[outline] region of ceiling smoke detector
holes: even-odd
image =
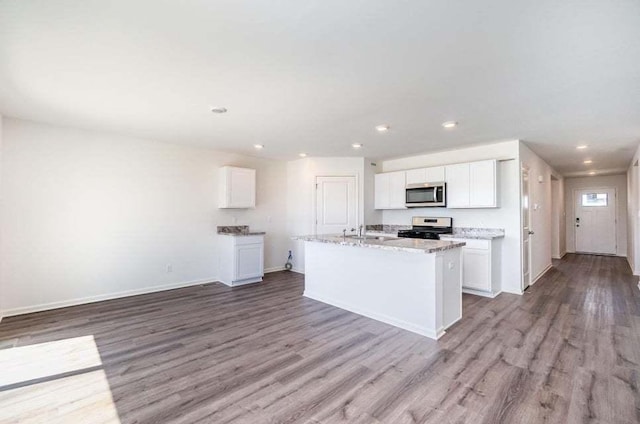
[[[228,111],[227,108],[223,107],[212,107],[214,106],[210,107],[210,111],[213,113],[220,114],[226,113]]]

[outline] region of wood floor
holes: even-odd
[[[263,284],[231,289],[218,283],[9,318],[0,323],[0,422],[79,423],[121,422],[126,423],[636,423],[640,422],[640,294],[624,258],[568,255],[522,296],[502,294],[495,299],[464,295],[464,317],[438,342],[302,297],[303,279],[299,274],[283,272],[269,274]]]

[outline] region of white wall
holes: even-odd
[[[2,163],[3,141],[3,119],[4,119],[2,115],[0,115],[0,215],[3,208],[2,206],[3,204],[2,179]],[[3,309],[2,305],[6,302],[3,300],[4,296],[2,281],[1,272],[0,268],[0,322],[3,317]],[[1,225],[0,228],[0,245],[2,242],[2,238]]]
[[[371,172],[371,161],[361,157],[343,157],[339,158],[308,158],[287,162],[287,231],[290,237],[298,235],[313,234],[315,230],[315,180],[317,176],[340,176],[355,175],[357,179],[358,209],[358,225],[365,223],[365,215],[368,219],[375,220],[379,212],[373,212],[373,181],[375,172]],[[293,253],[293,260],[294,270],[304,273],[304,242],[291,240],[290,247]],[[366,222],[368,224],[380,222]]]
[[[382,172],[387,172],[441,165],[493,159],[505,160],[517,158],[518,153],[518,140],[507,141],[459,149],[438,152],[382,161]]]
[[[627,221],[628,227],[627,250],[627,258],[634,275],[640,275],[640,182],[640,168],[638,164],[640,157],[640,145],[635,153],[630,166],[627,172]]]
[[[520,280],[521,269],[520,260],[520,197],[519,193],[520,169],[518,160],[519,142],[517,141],[497,143],[480,147],[474,147],[387,161],[382,162],[382,167],[385,172],[422,167],[443,165],[462,162],[498,158],[503,159],[499,164],[500,207],[495,209],[454,209],[432,208],[415,208],[404,210],[383,210],[383,224],[410,225],[412,216],[451,216],[455,227],[468,227],[501,228],[505,229],[505,237],[502,241],[502,279],[504,292],[521,293]]]
[[[289,242],[286,236],[286,208],[282,194],[287,182],[284,162],[227,154],[206,149],[52,126],[5,118],[2,131],[3,145],[1,190],[5,204],[0,213],[0,284],[2,288],[2,305],[5,315],[71,303],[86,298],[95,299],[195,282],[216,281],[218,274],[216,225],[245,224],[268,233],[265,242],[265,268],[281,267],[284,263]],[[257,169],[257,206],[255,210],[221,210],[217,208],[218,168],[224,165],[246,166]],[[167,264],[173,265],[173,272],[167,273]]]
[[[558,179],[552,179],[551,183],[552,195],[552,208],[551,215],[552,223],[551,227],[552,253],[552,257],[558,259],[562,258],[566,253],[566,215],[564,191],[564,185],[562,180]]]
[[[619,256],[627,256],[627,177],[624,173],[620,175],[580,177],[578,178],[565,178],[565,189],[566,225],[567,251],[571,252],[575,252],[575,227],[574,223],[575,215],[575,190],[594,188],[615,188],[617,196],[616,202],[617,216],[617,247],[616,254]]]

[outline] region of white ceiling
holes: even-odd
[[[523,139],[561,173],[574,173],[592,169],[625,169],[640,139],[640,0],[545,0],[429,1],[356,0],[254,1],[62,0],[58,1],[0,0],[0,114],[44,122],[122,133],[275,158],[294,159],[300,151],[319,156],[365,155],[374,158],[395,157],[505,139]],[[440,124],[448,120],[460,121],[458,129],[444,130]],[[208,106],[227,106],[228,114],[213,115]],[[379,135],[373,127],[378,124],[391,124],[390,132]],[[587,144],[591,147],[582,153],[575,150],[577,144]],[[363,151],[353,151],[353,142],[365,143]],[[589,168],[581,162],[588,156],[595,161]],[[265,144],[265,149],[256,153],[252,144]]]

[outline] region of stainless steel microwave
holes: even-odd
[[[443,182],[408,184],[406,187],[406,207],[446,207],[446,184]]]

